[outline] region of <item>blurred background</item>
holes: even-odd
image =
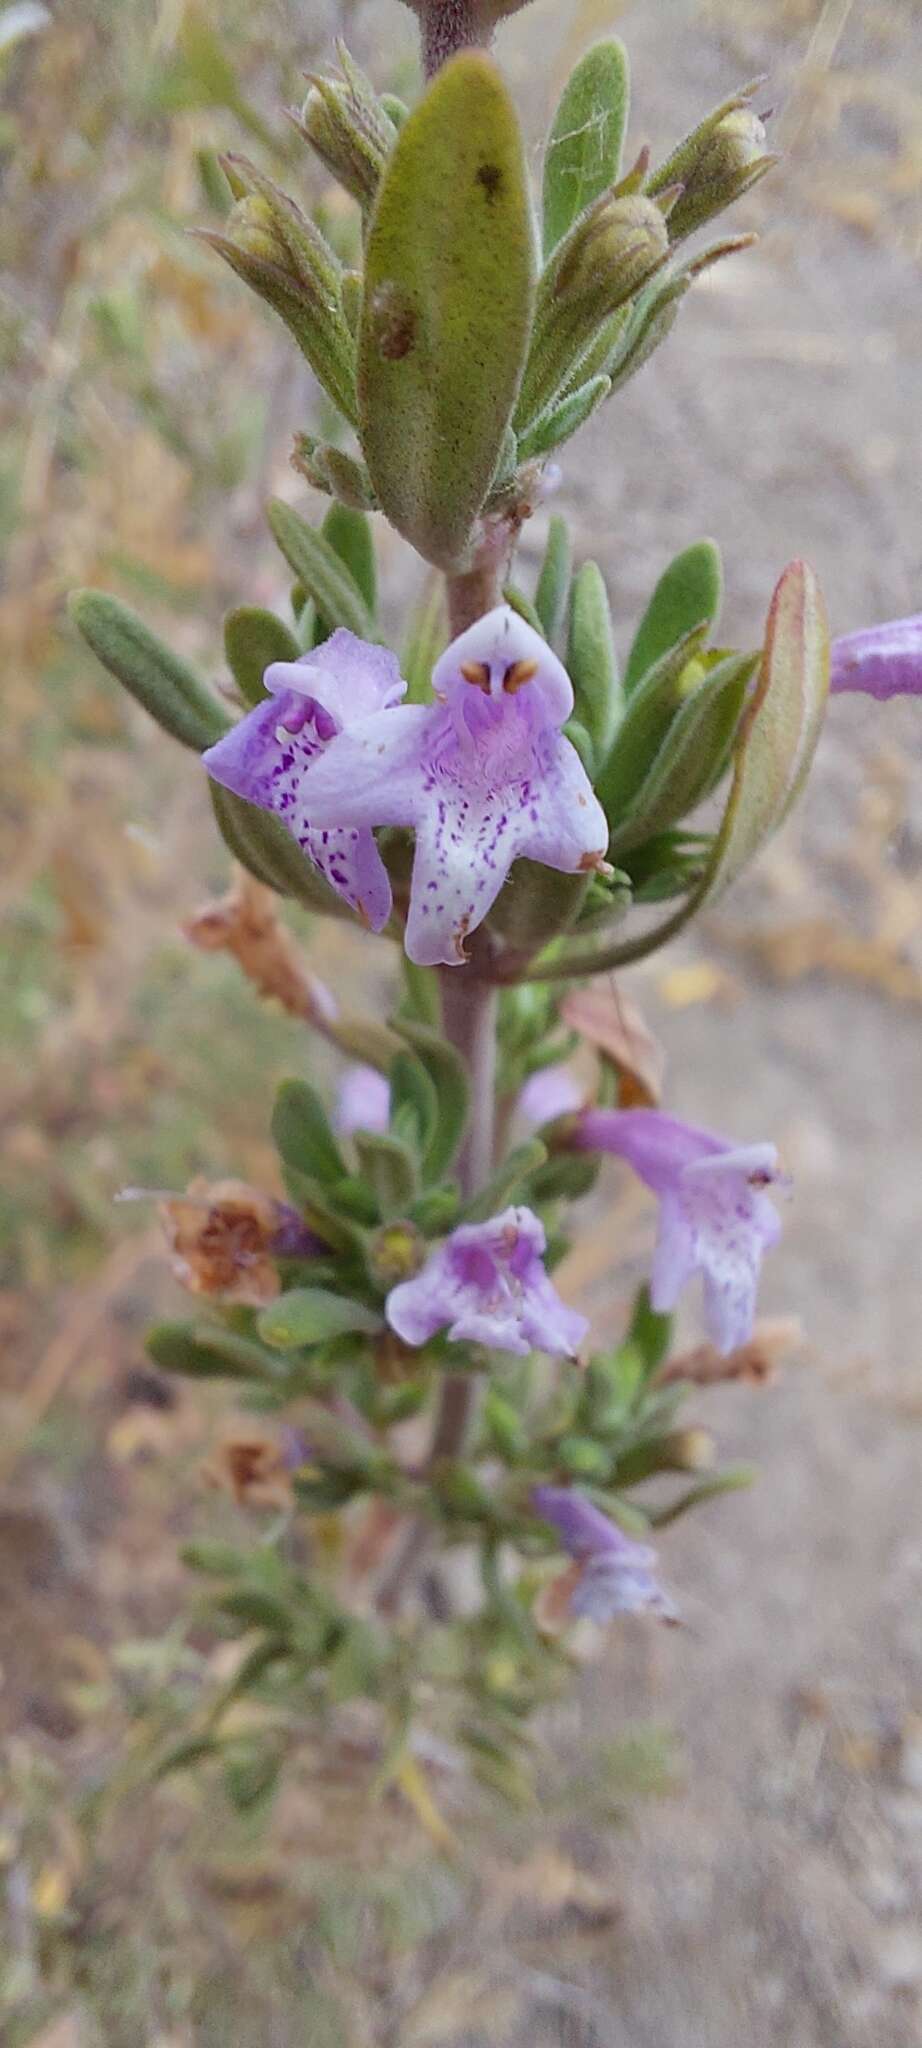
[[[120,1186],[181,1189],[195,1172],[266,1180],[271,1093],[285,1072],[332,1070],[297,1023],[260,1006],[228,959],[191,950],[180,926],[228,877],[196,769],[123,698],[67,630],[64,594],[88,581],[113,589],[219,677],[221,613],[241,600],[283,605],[285,586],[260,513],[271,490],[318,510],[287,466],[291,430],[317,418],[310,376],[272,321],[186,229],[216,220],[215,149],[240,148],[349,231],[281,113],[343,32],[382,90],[415,90],[414,20],[396,0],[53,0],[1,8],[0,429],[4,771],[0,832],[4,996],[0,1013],[0,1856],[4,2037],[15,2048],[284,2048],[566,2043],[571,2048],[911,2048],[922,2036],[922,1573],[919,1253],[922,1068],[922,711],[849,697],[834,704],[807,799],[757,873],[676,947],[625,978],[669,1049],[669,1106],[740,1139],[776,1138],[795,1183],[762,1306],[802,1319],[804,1345],[771,1385],[712,1394],[701,1412],[726,1457],[758,1462],[759,1484],[669,1531],[662,1557],[688,1626],[668,1634],[625,1623],[548,1735],[570,1774],[538,1814],[458,1816],[461,1858],[447,1867],[413,1817],[359,1798],[346,1761],[305,1756],[269,1822],[252,1823],[190,1780],[151,1792],[141,1761],[152,1721],[181,1713],[221,1653],[194,1632],[178,1541],[246,1521],[201,1475],[228,1415],[224,1401],[166,1385],[144,1365],[144,1324],[176,1299],[152,1208],[114,1205]],[[608,579],[625,644],[657,573],[679,546],[710,532],[725,549],[728,638],[755,641],[778,570],[797,552],[819,569],[837,632],[921,607],[919,342],[922,241],[922,51],[917,0],[535,0],[497,44],[534,152],[568,67],[596,34],[618,30],[635,68],[631,140],[660,152],[729,90],[761,72],[782,166],[734,214],[762,243],[700,284],[666,347],[569,455],[559,505]],[[564,1276],[605,1330],[619,1319],[609,1277],[614,1232],[640,1262],[650,1220],[611,1180]],[[326,980],[386,1001],[388,953],[301,920],[312,963]],[[394,536],[382,537],[382,568],[395,626],[420,571]],[[541,514],[526,534],[522,581],[544,541]]]

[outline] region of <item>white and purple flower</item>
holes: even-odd
[[[537,1349],[553,1355],[575,1355],[589,1327],[587,1319],[564,1304],[544,1269],[545,1232],[538,1218],[527,1207],[511,1207],[486,1222],[461,1225],[454,1230],[415,1277],[395,1287],[388,1296],[385,1313],[392,1328],[405,1343],[419,1347],[446,1325],[451,1341],[475,1343],[521,1355]]]
[[[378,1070],[364,1063],[354,1063],[345,1070],[339,1085],[334,1116],[335,1130],[342,1136],[349,1136],[357,1130],[379,1133],[387,1132],[390,1113],[390,1085],[387,1077]]]
[[[574,1073],[566,1064],[558,1062],[541,1068],[532,1073],[523,1084],[518,1095],[516,1105],[518,1111],[528,1122],[537,1127],[577,1110],[585,1099],[585,1092]]]
[[[881,701],[897,695],[922,695],[922,613],[873,627],[862,629],[838,638],[832,645],[830,693],[863,692]]]
[[[339,734],[398,703],[407,690],[392,652],[365,642],[341,627],[321,646],[293,662],[272,663],[265,672],[264,683],[270,695],[202,756],[209,775],[240,797],[277,815],[331,886],[377,932],[391,916],[391,884],[370,830],[348,819],[317,820],[305,801],[307,773]]]
[[[688,1280],[699,1270],[703,1277],[705,1312],[712,1341],[724,1356],[747,1341],[752,1333],[758,1277],[763,1253],[779,1239],[781,1222],[764,1189],[780,1179],[777,1150],[770,1142],[735,1148],[713,1134],[650,1109],[588,1110],[576,1118],[568,1142],[576,1148],[611,1153],[623,1157],[660,1200],[659,1227],[651,1274],[650,1299],[656,1312],[671,1312]]]
[[[574,705],[568,673],[538,633],[507,606],[500,606],[455,640],[434,666],[434,704],[403,706],[393,657],[341,631],[301,663],[272,665],[265,680],[272,691],[298,691],[280,718],[261,706],[205,757],[207,767],[241,795],[276,810],[329,879],[380,930],[391,904],[386,876],[371,835],[375,826],[415,827],[416,845],[406,936],[406,952],[419,965],[462,963],[466,940],[488,914],[516,858],[528,858],[569,874],[603,867],[609,828],[578,755],[561,730]]]
[[[563,1546],[579,1568],[567,1577],[567,1607],[573,1618],[588,1618],[602,1625],[622,1613],[649,1613],[671,1623],[678,1619],[675,1608],[656,1577],[656,1554],[653,1548],[629,1537],[575,1488],[540,1485],[533,1489],[531,1499],[536,1513],[557,1531]]]

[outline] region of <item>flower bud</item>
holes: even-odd
[[[339,48],[342,75],[333,79],[313,75],[299,123],[300,132],[339,182],[367,209],[373,201],[397,131],[369,83],[341,44]]]
[[[425,1247],[421,1235],[411,1222],[401,1221],[385,1225],[374,1234],[369,1251],[369,1264],[374,1277],[382,1287],[391,1287],[412,1277],[424,1263]]]
[[[246,160],[235,156],[221,159],[237,199],[223,232],[199,231],[245,282],[277,312],[289,328],[325,389],[349,421],[355,423],[354,340],[344,315],[341,291],[342,271],[338,259],[317,227],[284,192]]]
[[[727,113],[713,131],[684,181],[684,189],[671,214],[669,223],[671,239],[677,242],[733,203],[778,160],[764,149],[766,134],[764,124],[750,107],[744,105]]]
[[[662,266],[669,254],[670,238],[662,203],[640,193],[607,192],[580,217],[556,250],[539,286],[532,346],[523,382],[516,423],[519,433],[540,417],[559,392],[575,380],[578,367],[607,324]]]

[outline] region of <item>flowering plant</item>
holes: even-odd
[[[786,816],[806,780],[831,688],[886,696],[922,687],[922,621],[898,621],[829,645],[823,601],[811,569],[795,561],[779,577],[759,646],[736,651],[717,641],[721,567],[713,542],[695,542],[662,572],[620,670],[608,597],[597,565],[573,566],[566,520],[554,515],[532,595],[510,580],[518,534],[557,480],[556,453],[664,344],[697,277],[753,240],[726,236],[688,256],[683,245],[772,166],[751,86],[723,101],[656,167],[647,149],[624,171],[628,60],[615,39],[591,47],[566,84],[546,145],[538,227],[515,110],[485,43],[515,0],[417,0],[428,81],[413,111],[374,89],[343,48],[338,73],[313,79],[297,125],[358,206],[353,264],[344,261],[309,216],[252,163],[227,158],[228,218],[207,241],[283,320],[325,395],[328,438],[299,434],[293,466],[331,505],[319,528],[279,500],[268,524],[293,577],[290,619],[243,604],[224,626],[236,719],[201,678],[110,595],[79,592],[75,623],[102,661],[174,738],[202,757],[218,827],[238,866],[234,890],[189,927],[197,944],[230,947],[262,991],[280,998],[349,1061],[334,1116],[303,1075],[282,1086],[272,1119],[285,1193],[201,1182],[161,1206],[176,1273],[204,1312],[154,1329],[148,1347],[163,1370],[232,1381],[261,1421],[224,1459],[237,1498],[276,1517],[250,1550],[204,1540],[187,1547],[188,1562],[217,1582],[212,1617],[246,1644],[228,1693],[169,1761],[221,1756],[242,1804],[264,1796],[282,1765],[293,1717],[360,1696],[373,1703],[389,1768],[411,1787],[416,1717],[446,1715],[482,1775],[511,1793],[522,1788],[528,1715],[566,1681],[579,1628],[631,1613],[676,1620],[651,1535],[743,1474],[700,1471],[711,1445],[676,1419],[691,1384],[763,1374],[779,1333],[753,1326],[760,1261],[780,1233],[775,1146],[697,1129],[662,1110],[656,1049],[608,976],[665,944],[733,882]],[[626,1309],[623,1340],[603,1349],[553,1276],[609,1152],[654,1192],[660,1212],[648,1283]],[[274,907],[275,896],[391,940],[401,964],[388,1021],[349,1014],[306,969]],[[372,518],[387,519],[433,572],[398,654],[381,640]],[[673,1356],[671,1311],[699,1272],[709,1343]],[[249,1690],[269,1705],[260,1750],[243,1758],[220,1710]],[[580,1040],[594,1054],[595,1083],[584,1089],[566,1063]],[[477,1595],[451,1568],[478,1562]],[[692,1473],[675,1493],[648,1482]]]

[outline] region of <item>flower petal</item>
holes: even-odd
[[[310,767],[322,761],[325,742],[318,734],[312,703],[289,693],[262,702],[202,757],[210,776],[234,793],[279,817],[298,844],[338,893],[376,930],[380,930],[390,915],[392,900],[389,880],[370,830],[316,827],[306,808],[305,795]],[[298,719],[305,719],[299,730],[291,729]],[[328,716],[321,706],[318,717],[324,721]]]
[[[398,703],[406,692],[407,684],[401,677],[397,658],[390,649],[363,641],[346,628],[337,628],[327,640],[294,662],[272,662],[265,672],[264,685],[273,695],[288,691],[317,700],[334,717],[341,728]]]
[[[303,798],[314,823],[328,828],[346,823],[353,826],[412,825],[419,809],[420,790],[426,776],[422,765],[434,721],[443,722],[445,714],[438,706],[402,705],[364,717],[357,725],[336,735],[305,769]]]
[[[432,686],[436,697],[449,698],[469,691],[470,685],[462,670],[462,664],[489,671],[489,682],[483,684],[495,698],[501,695],[511,671],[523,664],[535,664],[535,675],[523,686],[540,699],[545,718],[560,727],[573,709],[573,690],[567,671],[542,636],[508,605],[500,605],[484,616],[452,642],[437,661],[432,676]]]
[[[609,833],[607,820],[574,746],[562,733],[547,731],[536,740],[537,770],[521,787],[518,851],[526,857],[563,872],[572,874],[591,863],[591,856],[603,857],[608,845]]]
[[[446,782],[433,792],[430,806],[418,822],[405,946],[408,955],[417,965],[458,964],[465,960],[465,940],[487,915],[506,879],[516,849],[513,822],[501,799],[477,804],[455,785]]]
[[[390,1086],[386,1076],[371,1066],[356,1063],[347,1068],[339,1085],[334,1122],[337,1132],[342,1135],[348,1135],[357,1130],[381,1133],[388,1129],[390,1109]]]
[[[900,694],[922,695],[922,613],[855,632],[836,639],[832,646],[830,692],[862,691],[881,701]]]

